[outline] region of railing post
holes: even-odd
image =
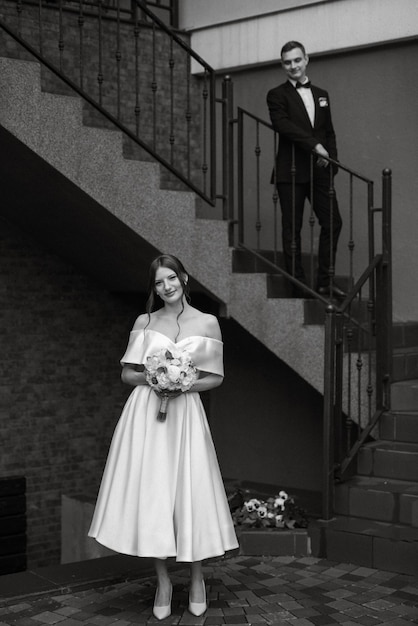
[[[238,243],[245,243],[244,202],[243,175],[244,161],[243,148],[244,150],[243,129],[244,120],[243,115],[243,110],[238,106],[237,125],[237,205],[238,227]]]
[[[335,378],[335,349],[336,311],[334,305],[328,305],[325,314],[325,335],[324,358],[324,395],[323,418],[323,459],[322,482],[322,519],[327,520],[331,519],[333,511],[334,483],[334,415],[335,393],[334,376]]]
[[[392,203],[392,173],[390,169],[384,169],[382,173],[382,250],[383,254],[382,275],[382,287],[383,291],[382,296],[385,314],[382,320],[382,340],[384,336],[384,354],[382,354],[382,361],[385,365],[385,369],[383,373],[384,397],[384,404],[385,408],[390,408],[391,404],[390,389],[392,378],[392,320],[393,315],[392,306],[392,239],[391,235],[392,229],[391,223]]]
[[[222,160],[223,180],[223,219],[229,221],[229,245],[234,246],[234,145],[233,122],[233,84],[230,76],[225,76],[222,85],[222,100],[223,104],[222,109],[223,113],[222,118],[222,146],[223,156]]]
[[[179,27],[179,0],[170,0],[170,27],[174,29],[178,29]]]
[[[335,321],[334,330],[334,348],[333,352],[334,358],[334,392],[333,415],[332,428],[333,426],[332,439],[334,446],[332,459],[335,468],[335,464],[340,465],[345,453],[344,446],[346,434],[343,430],[343,394],[344,378],[343,363],[344,341],[344,318],[341,312],[336,311],[334,317]]]

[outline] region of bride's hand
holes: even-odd
[[[178,390],[174,390],[160,391],[156,389],[154,389],[154,391],[159,398],[162,399],[165,397],[170,398],[168,399],[173,399],[181,395],[183,391]]]

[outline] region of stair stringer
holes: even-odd
[[[304,321],[304,300],[300,299],[268,298],[266,275],[259,273],[234,273],[231,287],[231,296],[228,306],[229,314],[320,393],[324,393],[324,359],[325,329],[323,325],[307,325]],[[355,361],[361,356],[362,368],[356,383],[349,387],[346,378],[343,384],[343,411],[350,415],[354,422],[358,422],[359,414],[362,428],[367,425],[369,418],[369,396],[367,392],[370,359],[370,374],[373,378],[375,369],[374,354],[363,353],[354,355],[344,354],[343,372],[347,373],[350,358],[352,371],[356,369]],[[376,428],[372,436],[378,436]]]
[[[266,274],[233,274],[232,269],[232,250],[228,242],[228,223],[223,221],[196,218],[195,193],[160,189],[160,165],[153,163],[126,159],[123,155],[122,132],[83,125],[83,105],[79,97],[42,92],[40,67],[38,63],[0,57],[0,116],[2,125],[38,155],[158,250],[172,253],[181,258],[187,268],[193,268],[193,277],[226,305],[228,313],[317,390],[323,394],[324,328],[318,325],[304,325],[303,300],[297,299],[271,299],[267,297]]]
[[[278,356],[316,389],[322,393],[323,387],[324,328],[318,325],[314,326],[304,326],[304,308],[302,299],[272,299],[267,297],[266,275],[254,273],[248,274],[234,274],[231,289],[231,296],[228,307],[229,314]]]

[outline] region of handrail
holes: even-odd
[[[157,24],[159,28],[165,32],[169,36],[192,57],[196,60],[199,64],[210,72],[214,72],[213,68],[199,55],[182,39],[148,8],[146,3],[142,0],[134,0],[137,6],[141,8],[142,11],[147,14],[150,19]]]
[[[260,261],[266,270],[281,275],[288,284],[298,288],[301,297],[308,297],[323,305],[325,312],[323,445],[323,519],[330,519],[333,513],[333,492],[335,478],[342,479],[353,464],[362,445],[378,426],[380,417],[390,406],[392,306],[391,301],[391,174],[388,169],[383,171],[382,208],[374,206],[374,181],[339,161],[328,158],[329,163],[343,173],[349,184],[345,197],[349,212],[347,223],[350,278],[346,296],[342,302],[324,298],[314,291],[312,284],[308,287],[289,274],[281,266],[276,248],[262,248],[259,234],[262,227],[260,213],[267,207],[259,197],[260,184],[252,182],[252,197],[248,184],[247,171],[259,172],[273,169],[279,138],[271,124],[241,107],[237,107],[237,116],[229,119],[229,124],[237,127],[237,153],[236,157],[238,206],[237,210],[238,226],[236,246]],[[359,216],[359,208],[353,209],[358,200],[359,184],[364,186],[364,217],[367,221],[368,235],[366,240],[368,247],[366,266],[359,278],[354,278],[353,257],[356,244],[354,238],[354,222]],[[278,223],[277,211],[278,195],[274,185],[272,200],[272,210],[266,233],[270,238]],[[381,235],[377,237],[374,217],[378,212],[382,214]],[[254,228],[252,239],[245,223],[248,203],[249,215]],[[309,223],[311,227],[315,220],[311,212]],[[378,242],[382,250],[376,251]],[[375,354],[377,365],[374,371]],[[234,153],[228,159],[234,160]],[[246,165],[246,158],[252,165]]]
[[[178,28],[178,0],[169,0],[168,6],[158,2],[154,2],[150,0],[143,0],[147,6],[154,7],[160,11],[164,11],[169,17],[168,23],[170,28],[174,29]],[[118,5],[118,0],[107,0],[107,4],[104,4],[103,9],[110,14],[118,11],[123,14],[127,15],[132,19],[134,11],[134,0],[130,0],[130,8],[115,6],[113,5]],[[74,10],[79,10],[80,0],[62,0],[68,8],[72,9],[71,4],[74,4]],[[86,7],[97,7],[98,0],[83,0]],[[26,0],[27,3],[35,5],[38,4],[37,0]],[[54,0],[46,0],[50,2]],[[101,1],[106,2],[106,0]],[[59,0],[54,1],[58,2]]]
[[[26,42],[15,33],[0,19],[0,28],[6,32],[41,63],[59,78],[74,91],[120,130],[144,149],[154,158],[168,169],[174,172],[169,163],[149,146],[145,143],[126,127],[116,118],[104,108],[100,105],[75,83],[53,65]],[[197,188],[180,173],[175,172],[182,182],[188,185],[192,190],[201,195],[201,191]]]
[[[238,243],[243,243],[250,239],[252,235],[246,232],[245,203],[258,207],[262,202],[266,203],[266,189],[270,181],[266,180],[263,186],[264,200],[260,201],[258,192],[249,198],[248,189],[245,189],[248,178],[245,173],[244,158],[249,159],[253,154],[254,162],[251,166],[252,171],[265,170],[269,168],[273,178],[275,176],[274,165],[279,139],[279,135],[270,123],[241,107],[237,107],[237,117],[230,120],[230,124],[237,125],[238,164],[237,169],[237,183],[238,205],[237,213],[238,221]],[[354,180],[364,184],[367,190],[365,205],[370,215],[373,211],[373,181],[367,177],[345,164],[328,157],[325,157],[331,166],[343,173],[349,179],[351,188]],[[270,224],[265,231],[266,235],[271,237],[271,233],[275,234],[278,227],[278,197],[275,184],[272,199],[274,224]],[[261,237],[263,225],[257,217],[253,238],[256,238],[257,244],[248,247],[255,247],[259,252],[262,248]],[[255,136],[254,145],[244,149],[243,144],[251,130]],[[312,208],[309,223],[311,230],[311,245],[313,242],[313,230],[315,223],[315,218]],[[350,258],[354,249],[354,243],[350,236],[349,249]],[[313,288],[313,268],[311,267],[311,280],[310,287]],[[276,250],[276,235],[275,237],[274,256],[278,257]],[[316,153],[312,151],[312,160],[316,157]],[[311,266],[313,260],[313,253],[311,248]],[[352,213],[352,206],[350,206],[350,221]],[[262,128],[265,132],[261,139]],[[330,186],[330,193],[335,191]],[[351,281],[352,269],[349,274]],[[263,159],[261,168],[259,162]],[[229,156],[230,160],[233,160],[233,156]],[[373,257],[369,253],[369,260]],[[331,282],[335,278],[331,275]],[[352,197],[349,201],[352,205]],[[372,231],[370,224],[368,229]]]
[[[184,145],[179,144],[178,162],[174,162],[173,153],[177,145],[177,138],[172,130],[161,138],[165,143],[165,152],[171,151],[171,156],[164,155],[155,139],[150,141],[138,129],[138,121],[141,110],[141,102],[138,103],[138,87],[135,83],[140,69],[131,69],[131,80],[123,83],[130,84],[132,93],[131,100],[135,99],[134,89],[136,89],[136,105],[131,107],[132,123],[121,118],[119,101],[116,114],[102,101],[101,88],[103,80],[103,71],[100,66],[101,60],[100,22],[103,17],[100,12],[104,10],[102,1],[97,1],[97,18],[99,25],[99,66],[98,70],[99,98],[95,97],[83,84],[81,50],[83,46],[81,38],[86,25],[85,0],[79,0],[79,15],[74,8],[64,6],[63,0],[59,0],[55,5],[45,5],[42,0],[38,0],[39,13],[54,12],[60,16],[55,28],[59,30],[56,50],[59,50],[60,59],[59,64],[50,60],[42,49],[42,29],[39,33],[39,49],[31,42],[21,35],[20,28],[14,29],[9,25],[10,17],[0,19],[0,28],[21,47],[78,95],[91,107],[118,129],[134,144],[147,153],[184,185],[210,205],[216,206],[216,166],[215,73],[209,64],[190,48],[187,43],[154,14],[142,0],[132,0],[133,5],[153,22],[141,24],[137,19],[123,22],[128,29],[130,23],[132,39],[137,41],[140,26],[146,28],[152,38],[156,31],[167,37],[169,44],[164,48],[171,56],[167,61],[168,71],[173,72],[178,65],[177,71],[183,71],[178,63],[180,53],[185,73],[189,71],[190,59],[202,66],[203,79],[195,80],[193,85],[202,87],[200,112],[195,105],[192,113],[189,103],[192,77],[188,74],[187,83],[182,81],[184,94],[184,116],[180,117],[173,112],[174,105],[167,96],[165,103],[166,110],[171,108],[172,125],[176,125],[175,129]],[[62,17],[64,13],[74,15],[72,26],[79,29],[80,45],[74,47],[74,54],[80,54],[80,58],[67,65],[74,75],[74,69],[80,65],[80,85],[68,72],[63,70],[62,55],[64,47]],[[204,150],[199,164],[190,161],[190,156],[185,151],[191,152],[190,133],[200,133],[204,126],[206,135],[203,139]],[[119,42],[119,32],[122,22],[117,11],[117,17],[108,18],[109,22],[114,22],[114,29]],[[118,42],[114,62],[119,77],[120,71],[121,54]],[[146,83],[152,91],[154,100],[159,87],[154,78],[152,84]],[[22,1],[19,5],[18,24],[22,18],[22,8],[27,5]],[[36,9],[33,3],[28,1],[28,8]],[[193,136],[193,143],[199,147],[198,139]],[[145,101],[147,107],[153,106],[150,100]],[[197,151],[192,156],[193,161],[197,161]],[[201,181],[197,181],[198,170],[200,171]],[[109,68],[108,74],[114,73],[114,68]],[[118,82],[116,89],[120,101]],[[145,127],[150,134],[150,124]],[[125,107],[126,97],[121,100]],[[94,37],[88,41],[95,42]],[[135,54],[140,54],[138,49]],[[197,114],[200,119],[198,124]]]
[[[367,183],[372,183],[373,181],[364,175],[342,163],[329,157],[324,157],[326,160],[339,168],[361,180]],[[268,122],[258,116],[239,106],[238,105],[237,109],[239,117],[244,115],[260,124],[269,129],[278,135],[277,131],[275,131],[271,123]],[[312,153],[316,154],[313,150]],[[234,121],[238,121],[238,119]]]
[[[336,311],[340,312],[344,312],[348,307],[354,300],[362,288],[375,272],[378,267],[382,262],[383,258],[383,254],[377,255],[372,259],[372,261],[364,271],[344,300],[341,305],[335,305]]]

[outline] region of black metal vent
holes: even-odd
[[[0,575],[13,573],[26,570],[27,564],[26,545],[27,547],[26,534],[26,477],[14,476],[12,477],[0,478]]]

